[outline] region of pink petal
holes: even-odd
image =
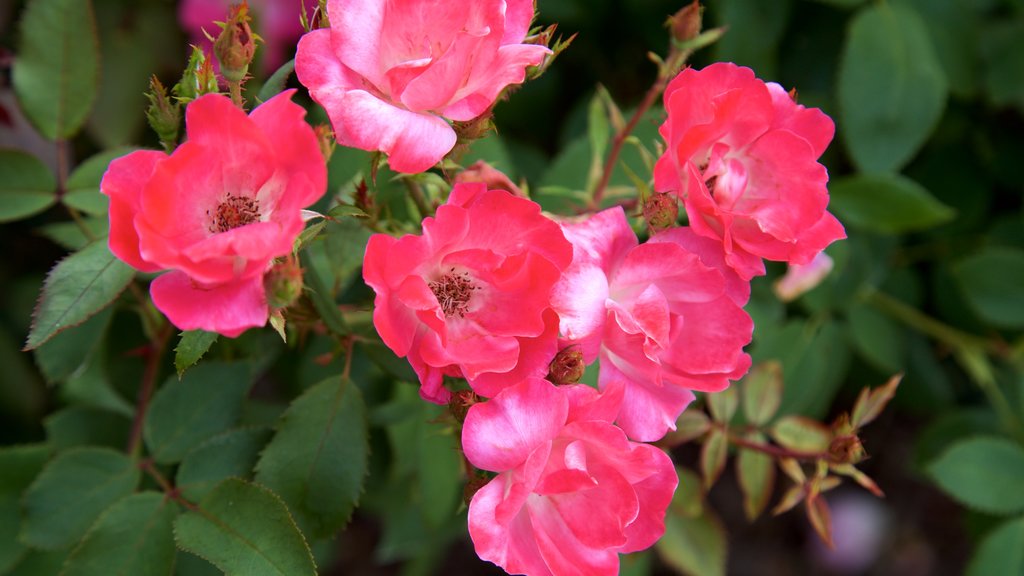
[[[515,367],[505,372],[482,372],[469,382],[475,392],[486,397],[493,397],[506,388],[514,385],[528,378],[543,378],[547,373],[551,362],[558,349],[557,338],[557,315],[549,309],[544,312],[544,332],[535,337],[519,337],[519,356]]]
[[[501,41],[501,45],[516,44],[521,43],[529,32],[530,26],[534,18],[535,3],[534,0],[506,0],[506,4],[504,18],[504,33]]]
[[[786,90],[776,83],[770,82],[766,84],[772,98],[773,106],[776,112],[772,128],[788,130],[804,138],[812,147],[815,159],[820,157],[834,137],[835,129],[834,123],[831,118],[819,109],[815,108],[807,108],[796,103]]]
[[[150,287],[153,303],[178,328],[185,331],[199,329],[221,334],[233,338],[248,329],[265,325],[269,314],[261,277],[207,287],[198,285],[182,272],[172,271],[155,278]]]
[[[567,521],[549,505],[545,506],[541,500],[536,504],[529,505],[527,509],[532,523],[537,544],[546,563],[554,574],[583,574],[595,576],[614,576],[618,574],[619,560],[617,552],[612,549],[588,546],[578,540]],[[570,517],[573,522],[586,522],[575,515]],[[594,533],[598,532],[596,522],[591,526],[595,528]]]
[[[726,293],[737,305],[742,306],[748,302],[750,294],[750,282],[742,279],[732,268],[727,265],[721,242],[695,234],[690,227],[675,227],[659,233],[649,239],[648,243],[673,243],[698,256],[702,264],[710,268],[717,270],[724,276]]]
[[[533,576],[548,576],[552,574],[542,557],[533,534],[533,528],[528,513],[518,510],[507,523],[500,522],[496,510],[504,500],[503,495],[509,491],[506,485],[507,479],[503,473],[475,493],[469,507],[468,520],[469,531],[477,554],[480,558],[491,562],[514,574],[521,573]]]
[[[111,252],[134,268],[144,272],[154,272],[160,270],[161,266],[145,261],[139,251],[139,237],[134,222],[134,216],[139,210],[140,196],[147,182],[151,177],[157,163],[168,156],[158,151],[139,150],[112,161],[104,175],[100,186],[101,192],[110,197],[109,217],[110,223],[110,232],[108,241]]]
[[[675,430],[675,421],[686,407],[695,397],[689,389],[667,384],[662,386],[653,385],[647,380],[637,380],[628,378],[615,364],[602,358],[599,380],[603,383],[618,380],[627,382],[625,394],[619,414],[616,422],[631,439],[643,442],[653,442],[659,440],[670,430]]]
[[[605,384],[600,392],[589,386],[581,384],[562,387],[569,396],[569,414],[567,419],[568,423],[580,421],[599,421],[611,423],[617,417],[625,392],[625,384],[621,381],[610,381]]]
[[[304,120],[306,113],[305,109],[290,100],[296,90],[290,89],[279,94],[254,109],[250,115],[251,120],[266,134],[271,136],[270,141],[278,165],[289,175],[302,174],[313,184],[299,202],[302,207],[311,205],[326,192],[327,180],[326,166],[317,144],[317,139],[312,129]]]
[[[467,121],[483,114],[496,100],[499,95],[507,86],[521,84],[525,79],[527,67],[539,65],[550,50],[540,45],[512,45],[500,47],[492,60],[486,64],[482,61],[476,63],[465,84],[452,98],[452,103],[440,110],[442,115],[452,120]]]
[[[385,17],[387,3],[376,0],[329,0],[327,6],[331,27],[329,33],[331,52],[339,62],[379,87],[383,86],[383,69],[381,65],[381,43],[386,24]],[[304,51],[300,40],[299,53]],[[300,75],[300,81],[307,85]]]

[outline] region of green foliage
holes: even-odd
[[[967,576],[985,576],[993,574],[1019,574],[1024,572],[1024,547],[1020,546],[1024,538],[1024,517],[1006,521],[986,535],[980,544],[966,571]]]
[[[954,273],[969,304],[989,323],[1002,327],[1019,329],[1024,328],[1024,301],[1019,294],[1024,283],[1024,250],[998,247],[991,247],[982,250],[963,260],[955,266]]]
[[[847,225],[871,232],[886,234],[897,234],[926,229],[949,221],[956,215],[952,210],[937,200],[926,190],[918,184],[903,176],[887,174],[866,174],[837,179],[830,185],[831,197],[830,206]]]
[[[348,521],[361,493],[367,465],[368,450],[366,432],[365,409],[360,391],[349,379],[333,377],[320,383],[295,400],[279,421],[274,437],[262,454],[256,469],[256,481],[270,488],[282,497],[304,531],[317,536],[327,536],[338,530]]]
[[[1007,515],[1024,511],[1024,493],[1019,489],[1024,479],[1024,450],[1016,443],[997,437],[976,437],[955,442],[929,466],[928,472],[940,487],[958,501],[972,508],[992,514]]]
[[[65,205],[94,216],[105,216],[108,211],[108,199],[100,193],[99,186],[103,176],[112,160],[130,153],[134,149],[125,147],[120,147],[99,153],[82,162],[69,176],[65,186],[66,190],[62,197],[62,201]]]
[[[185,456],[178,469],[175,479],[176,485],[183,495],[191,501],[198,501],[205,497],[219,482],[231,477],[250,479],[261,452],[271,438],[271,431],[261,428],[246,428],[232,430],[213,437],[199,445]]]
[[[309,547],[296,526],[283,501],[267,489],[238,479],[227,479],[221,483],[200,502],[197,509],[188,511],[177,518],[174,523],[175,541],[180,548],[208,560],[229,576],[315,576],[316,568]]]
[[[51,140],[65,139],[75,134],[84,124],[95,100],[99,78],[99,56],[95,21],[90,0],[31,0],[28,4],[21,22],[21,42],[17,48],[18,56],[12,75],[12,82],[20,104],[27,116],[42,135]]]
[[[16,150],[0,149],[0,222],[18,220],[41,212],[56,202],[56,182],[49,169],[32,155]]]
[[[187,369],[196,364],[207,352],[210,348],[218,339],[218,334],[201,330],[193,330],[182,333],[178,344],[175,350],[175,358],[174,362],[179,378],[181,378]]]
[[[134,276],[134,270],[111,253],[105,241],[97,241],[61,261],[48,275],[39,301],[33,315],[33,323],[25,348],[31,350],[41,345],[63,330],[79,325],[111,303],[128,285]]]
[[[0,469],[4,470],[0,478],[0,573],[6,573],[29,549],[17,539],[21,525],[20,502],[21,496],[41,470],[49,457],[51,452],[48,446],[39,444],[0,448]]]

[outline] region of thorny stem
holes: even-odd
[[[130,435],[127,451],[134,458],[140,454],[143,425],[150,400],[154,391],[159,372],[160,362],[165,347],[171,334],[171,325],[167,324],[148,345],[145,354],[145,365],[142,383],[139,391],[137,404]]]
[[[234,105],[244,110],[244,101],[242,97],[241,90],[241,82],[228,82],[229,90],[232,101]]]
[[[160,487],[166,497],[173,500],[189,510],[197,510],[198,508],[195,504],[185,499],[178,488],[173,485],[156,467],[152,459],[146,458],[139,462],[138,467],[149,475]]]

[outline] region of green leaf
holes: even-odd
[[[766,454],[750,449],[745,449],[741,447],[736,460],[737,479],[744,496],[744,508],[748,521],[754,521],[765,509],[771,496],[775,478],[775,467],[773,459]],[[748,440],[758,443],[765,443],[765,437],[759,433],[752,433],[747,436]]]
[[[768,432],[774,440],[787,449],[808,454],[819,454],[827,451],[833,438],[829,429],[821,423],[802,416],[789,415],[778,420]]]
[[[324,536],[334,533],[347,522],[359,497],[367,471],[368,447],[366,415],[360,390],[350,380],[335,377],[315,385],[294,401],[279,422],[274,438],[263,452],[257,466],[256,481],[272,489],[285,500],[304,529],[313,535]]]
[[[850,176],[834,180],[830,186],[830,208],[844,224],[867,231],[885,234],[898,234],[927,229],[951,220],[955,217],[955,212],[939,201],[920,185],[904,176],[888,174]]]
[[[723,471],[727,459],[729,444],[727,434],[718,428],[713,428],[703,444],[701,454],[701,469],[705,491],[709,491]]]
[[[759,426],[766,424],[774,417],[780,405],[783,391],[782,366],[778,361],[769,361],[755,366],[743,380],[741,386],[744,415],[750,423]]]
[[[958,282],[969,305],[987,322],[1005,328],[1024,328],[1024,301],[1021,297],[1021,288],[1024,284],[1024,251],[1010,248],[994,247],[987,247],[956,264],[953,269],[953,273]]]
[[[82,367],[69,377],[60,389],[60,397],[69,404],[80,405],[102,409],[117,413],[130,418],[134,412],[134,406],[130,403],[115,390],[107,369],[104,354],[105,342],[100,340],[100,349],[96,350]]]
[[[739,395],[735,387],[731,386],[721,391],[712,393],[705,394],[711,415],[715,421],[722,423],[726,423],[730,422],[735,414],[739,404]]]
[[[674,514],[667,514],[665,521],[665,533],[655,546],[663,561],[680,573],[689,576],[722,576],[726,573],[727,535],[721,523],[706,507],[705,513],[698,518],[690,518]]]
[[[66,139],[75,134],[86,120],[95,100],[99,76],[99,56],[95,21],[90,0],[33,0],[27,4],[21,21],[20,42],[16,51],[18,55],[13,68],[12,83],[21,108],[31,122],[42,135],[51,140]]]
[[[59,573],[68,554],[68,550],[48,551],[44,551],[30,550],[17,564],[10,573],[10,576],[53,576]]]
[[[592,191],[600,180],[604,162],[604,157],[610,136],[610,129],[608,117],[605,106],[599,93],[595,93],[590,102],[588,109],[588,135],[591,154],[587,188]]]
[[[757,0],[721,0],[714,4],[715,25],[727,27],[726,33],[712,47],[713,61],[726,61],[753,68],[761,78],[778,79],[777,66],[778,47],[790,18],[792,4],[789,0],[768,2]]]
[[[55,451],[59,451],[77,447],[92,446],[104,446],[122,450],[128,441],[132,421],[129,415],[102,408],[80,405],[73,405],[52,414],[45,419],[44,424],[47,434],[47,439]]]
[[[45,280],[41,296],[33,314],[33,322],[25,348],[31,350],[41,345],[60,332],[80,324],[110,304],[131,282],[135,273],[133,269],[113,256],[105,241],[96,241],[80,251],[65,258],[52,269]]]
[[[855,302],[849,307],[847,312],[852,343],[865,359],[885,373],[894,373],[904,369],[906,365],[907,343],[904,327],[869,304],[862,302]]]
[[[61,576],[107,576],[111,575],[152,576],[167,576],[173,571],[175,552],[172,524],[178,513],[177,505],[160,493],[154,492],[143,492],[126,496],[104,512],[67,559]]]
[[[251,379],[247,365],[207,362],[190,371],[180,380],[173,376],[167,380],[153,398],[143,429],[144,439],[155,461],[163,464],[178,462],[192,449],[207,439],[229,429],[237,422],[243,401],[251,385]]]
[[[174,525],[175,539],[178,547],[210,561],[228,576],[316,576],[316,569],[309,547],[296,526],[283,501],[268,489],[237,479],[228,479],[221,483],[200,502],[198,508],[179,516]]]
[[[49,168],[32,155],[18,150],[0,149],[0,223],[22,219],[43,211],[55,203],[57,183]]]
[[[1003,523],[985,536],[977,547],[966,571],[966,576],[1015,575],[1024,574],[1024,516]]]
[[[984,83],[990,101],[997,106],[1016,106],[1018,110],[1024,110],[1024,53],[1024,21],[1019,17],[1015,19],[997,20],[983,29],[981,36],[980,49],[984,59]]]
[[[138,483],[140,474],[138,467],[126,455],[107,448],[87,447],[62,452],[47,465],[26,492],[23,499],[24,520],[21,532],[21,541],[35,548],[53,550],[69,546],[81,538],[100,514],[113,503],[132,492]]]
[[[955,443],[928,467],[928,473],[942,489],[955,499],[968,507],[992,514],[1001,515],[1013,514],[1024,511],[1024,490],[1020,490],[1024,482],[1024,449],[1009,440],[995,437],[975,437]]]
[[[202,358],[217,339],[219,335],[216,333],[199,330],[194,330],[181,333],[181,337],[179,343],[175,349],[175,366],[179,378],[181,378],[188,368],[192,367]]]
[[[701,479],[696,473],[689,469],[681,466],[676,466],[676,471],[679,481],[676,491],[673,495],[669,510],[669,514],[676,514],[691,518],[697,518],[703,514],[704,506],[704,492],[701,486]]]
[[[187,454],[178,469],[175,484],[186,498],[192,501],[199,501],[208,494],[218,482],[230,477],[250,478],[259,457],[260,452],[271,438],[270,430],[260,428],[233,430],[211,438]]]
[[[51,223],[39,228],[39,233],[56,244],[70,251],[76,251],[85,247],[94,239],[103,238],[108,235],[109,225],[108,218],[82,217],[81,222],[89,232],[89,237],[84,233],[80,224],[73,221]]]
[[[257,96],[257,102],[264,102],[283,91],[289,78],[294,71],[296,62],[292,59],[280,66],[267,80],[261,88]]]
[[[880,2],[859,10],[850,25],[840,64],[838,90],[840,130],[854,163],[863,172],[896,172],[907,163],[931,134],[943,112],[948,91],[947,80],[933,48],[925,25],[919,15],[909,6]]]
[[[75,328],[64,331],[34,350],[36,362],[48,383],[53,384],[66,380],[89,360],[103,338],[112,316],[113,308],[107,308]]]
[[[66,190],[61,200],[64,204],[91,215],[102,216],[107,215],[109,200],[100,191],[101,180],[111,161],[132,152],[134,148],[115,148],[97,154],[84,161],[69,176],[66,185]]]
[[[27,548],[16,539],[21,526],[20,500],[23,493],[42,469],[50,454],[50,448],[42,444],[35,445],[9,446],[0,449],[0,468],[3,472],[0,476],[0,574],[5,574],[26,553]]]

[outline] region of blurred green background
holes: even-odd
[[[785,371],[784,411],[825,419],[850,407],[860,387],[879,385],[895,372],[906,374],[894,402],[862,439],[871,459],[862,466],[887,494],[881,501],[852,486],[830,494],[837,552],[826,553],[799,512],[747,522],[736,483],[729,472],[707,497],[728,536],[728,574],[1024,574],[1024,210],[1024,0],[708,0],[704,26],[727,26],[723,40],[694,56],[693,66],[726,60],[752,67],[760,78],[798,90],[800,104],[820,107],[836,120],[836,138],[822,160],[830,172],[831,209],[847,227],[848,239],[829,248],[837,267],[821,286],[792,303],[782,304],[770,289],[784,267],[769,265],[769,276],[755,280],[748,310],[757,324],[750,351],[756,360],[780,359]],[[470,154],[487,158],[551,203],[568,189],[582,189],[590,163],[587,110],[599,83],[625,111],[636,105],[656,76],[647,52],[666,53],[668,39],[663,23],[682,4],[663,0],[539,0],[540,23],[559,23],[559,33],[579,36],[543,77],[521,88],[495,110],[498,135],[481,142]],[[142,362],[130,354],[142,337],[137,321],[120,311],[96,321],[108,333],[104,376],[117,395],[97,403],[95,381],[80,365],[57,366],[21,350],[44,275],[75,243],[62,205],[0,226],[0,444],[54,440],[54,435],[116,435],[123,422],[96,424],[80,405],[83,397],[115,415],[134,394]],[[94,0],[100,55],[99,90],[83,131],[68,143],[72,165],[113,149],[95,162],[95,174],[127,145],[157,147],[143,115],[148,77],[155,72],[169,86],[177,80],[188,52],[173,2],[158,0]],[[325,554],[337,574],[481,574],[497,572],[475,560],[458,521],[426,535],[375,491],[372,474],[364,506]],[[20,148],[56,169],[56,145],[37,136],[19,113],[11,88],[10,66],[19,46],[18,22],[26,2],[0,1],[0,148]],[[265,333],[240,339],[237,349],[273,350],[269,381],[302,388],[338,366],[309,366],[319,350],[285,350]],[[662,550],[624,560],[623,574],[674,574],[680,565]],[[342,187],[363,157],[339,150],[332,163],[332,187]],[[640,144],[657,154],[657,109],[636,129]],[[0,574],[46,574],[45,560],[2,566]],[[203,574],[210,569],[195,558],[178,562],[178,575]],[[693,468],[698,452],[688,445],[674,451],[678,463]],[[271,393],[261,408],[272,418],[286,405]],[[630,150],[624,159],[645,179],[641,156]],[[104,209],[75,205],[102,226]],[[419,435],[415,417],[404,429],[387,434]],[[390,397],[391,408],[415,405],[412,398]],[[630,180],[619,172],[612,185],[627,186]],[[662,548],[686,544],[665,538]],[[387,459],[385,446],[373,458]]]

